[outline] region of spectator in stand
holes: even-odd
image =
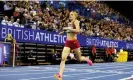
[[[16,22],[15,22],[12,24],[16,27],[21,27],[19,23],[20,23],[20,19],[17,19]]]
[[[114,38],[118,40],[131,40],[131,36],[130,38],[131,33],[130,35],[126,34],[126,35],[123,33],[127,33],[129,31],[119,31],[119,32],[117,31],[118,27],[122,29],[123,30],[126,28],[123,29],[121,28],[125,26],[121,25],[118,23],[112,22],[114,21],[112,20],[117,21],[118,16],[119,18],[123,18],[123,16],[120,16],[120,14],[107,6],[107,5],[102,3],[102,2],[91,1],[85,2],[87,1],[81,1],[83,2],[77,2],[82,4],[80,5],[85,5],[83,6],[90,8],[87,10],[90,10],[92,15],[91,15],[93,18],[94,20],[97,16],[97,13],[100,13],[102,17],[103,15],[107,16],[103,19],[106,20],[103,22],[108,23],[101,26],[105,26],[109,29],[106,29],[106,32],[104,29],[104,32],[100,30],[99,32],[97,29],[96,30],[94,26],[93,30],[94,28],[94,33],[95,35],[93,36],[98,36],[99,38],[99,34],[100,32],[100,36],[104,38],[114,39]],[[114,34],[117,34],[116,38],[112,36],[116,35]],[[100,23],[101,25],[101,22],[104,20],[100,20]],[[127,26],[129,25],[124,25]],[[95,26],[97,26],[96,24]],[[99,24],[99,28],[100,26]],[[117,29],[116,27],[117,25]],[[112,26],[112,30],[111,28]],[[111,29],[111,33],[110,31]],[[123,34],[121,34],[122,32]],[[127,36],[129,37],[126,37]]]
[[[28,61],[30,64],[28,65],[32,65],[36,62],[37,65],[36,56],[34,56],[34,51],[32,50],[30,50],[27,56]]]
[[[93,45],[92,48],[91,55],[91,59],[93,63],[95,62],[96,54],[96,45]]]
[[[115,61],[116,58],[118,58],[115,47],[112,47],[110,48],[111,56],[112,59],[110,60]]]
[[[16,19],[20,19],[19,21],[19,25],[23,27],[24,27],[23,25],[28,28],[37,29],[41,30],[39,29],[45,30],[52,31],[56,32],[62,29],[62,27],[65,27],[68,22],[67,20],[69,16],[68,17],[69,11],[69,10],[63,8],[59,9],[53,9],[52,6],[46,6],[41,8],[39,3],[34,1],[30,1],[26,2],[24,1],[20,2],[6,2],[5,6],[10,10],[8,11],[14,10],[13,14],[11,13],[13,17],[10,19],[9,24],[7,18],[4,18],[2,22],[0,22],[4,25],[8,25],[7,24],[11,26],[14,17],[14,21],[18,20]],[[90,17],[89,19],[82,16],[80,16],[81,24],[81,28],[83,32],[80,34],[84,35],[88,35],[98,37],[106,38],[110,39],[123,40],[129,41],[133,40],[133,28],[129,28],[132,26],[121,24],[117,23],[119,22],[115,22],[109,17],[113,15],[114,18],[120,16],[120,14],[115,11],[114,10],[110,8],[106,5],[100,2],[92,1],[86,1],[88,2],[81,1],[83,2],[78,2],[84,5],[89,8],[89,9],[93,15],[92,14],[90,15],[94,17]],[[109,15],[102,19],[98,19],[96,18],[99,13],[102,15]],[[18,22],[16,23],[18,24]],[[18,27],[18,25],[16,26]],[[12,9],[13,7],[13,10]]]
[[[114,60],[115,55],[115,51],[114,47],[110,47],[109,51],[110,49],[111,58],[111,62],[115,61]]]
[[[53,62],[51,63],[56,64],[57,63],[58,53],[56,50],[52,49],[51,52],[51,54],[49,54],[49,58],[51,59],[50,62]]]
[[[111,60],[111,55],[109,47],[107,45],[106,50],[106,59],[105,57],[106,61],[106,62],[110,62]]]
[[[4,9],[5,15],[9,17],[9,19],[12,15],[13,10],[13,6],[10,2],[6,1],[5,2]]]
[[[16,7],[14,12],[13,15],[15,22],[19,17],[20,19],[21,13],[20,14],[21,10],[20,12],[21,9],[18,7]]]
[[[3,25],[7,25],[8,23],[8,18],[9,20],[8,16],[6,16],[2,18],[4,19],[1,21],[2,26]]]
[[[9,22],[8,21],[8,26],[13,26],[14,20],[14,18],[12,16]]]

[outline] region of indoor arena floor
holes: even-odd
[[[127,62],[125,63],[96,63],[92,66],[88,66],[87,64],[67,64],[66,67],[64,74],[63,80],[133,80],[133,79],[124,79],[132,76],[133,74],[133,62]],[[30,66],[14,67],[0,67],[0,80],[56,80],[53,78],[53,74],[59,71],[59,65],[44,65],[42,66]]]

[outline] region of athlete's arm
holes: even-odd
[[[63,31],[62,31],[58,34],[61,35],[65,32]]]
[[[67,29],[73,32],[78,33],[82,30],[80,30],[80,24],[79,26],[80,23],[77,19],[74,23],[74,24],[76,28],[77,29]]]
[[[60,32],[59,35],[63,35],[61,34],[66,33],[73,32],[69,29],[71,28],[65,27],[64,26],[63,31]]]

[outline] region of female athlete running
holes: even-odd
[[[62,32],[59,33],[60,35],[64,33],[65,31],[67,33],[67,37],[66,41],[65,46],[62,53],[62,59],[60,65],[60,70],[58,74],[54,74],[55,79],[60,80],[62,80],[63,72],[64,72],[65,64],[67,58],[70,52],[70,50],[73,50],[75,54],[76,52],[77,58],[77,60],[82,61],[86,61],[91,67],[92,65],[92,61],[87,57],[81,56],[80,44],[79,43],[77,39],[77,34],[80,33],[80,28],[79,24],[80,26],[80,21],[77,20],[78,15],[77,12],[73,11],[71,11],[69,15],[70,21],[71,21],[68,25],[68,27],[64,28]]]

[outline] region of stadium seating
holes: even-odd
[[[9,11],[1,10],[0,17],[3,17],[2,22],[0,22],[5,24],[6,25],[10,25],[7,23],[11,22],[10,23],[17,27],[24,28],[28,28],[36,30],[41,30],[53,32],[57,32],[63,29],[61,28],[67,25],[67,21],[64,21],[70,16],[68,16],[70,11],[73,10],[77,11],[80,14],[79,17],[81,21],[81,28],[84,32],[80,34],[89,36],[88,35],[98,38],[96,37],[106,38],[104,39],[119,40],[132,41],[133,39],[133,29],[131,26],[132,23],[116,12],[109,8],[105,8],[109,11],[113,11],[105,15],[106,11],[103,11],[103,9],[104,8],[107,7],[103,4],[105,3],[94,2],[96,6],[97,5],[103,5],[103,7],[102,9],[101,7],[102,6],[97,7],[101,12],[96,11],[96,7],[94,6],[90,6],[92,5],[91,1],[86,8],[86,3],[82,2],[68,1],[64,2],[60,1],[55,2],[49,1],[44,2],[46,1],[39,2],[41,3],[30,1],[32,2],[28,2],[22,1],[24,2],[11,2],[7,3],[2,2],[0,6],[1,6],[2,4],[4,9],[4,6],[8,6],[9,8],[13,8],[11,11],[9,10],[11,13],[12,14],[3,16],[4,14],[3,13],[7,14],[6,13]],[[32,54],[35,59],[34,64],[51,64],[51,60],[50,60],[53,55],[51,51],[53,48],[56,52],[57,50],[57,55],[56,59],[57,63],[60,62],[61,58],[61,54],[63,47],[64,46],[54,45],[48,45],[32,43],[19,43],[20,45],[19,58],[21,58],[17,61],[21,60],[24,63],[30,62],[31,60],[28,56],[30,50],[34,50]],[[96,62],[104,62],[105,60],[106,53],[104,48],[98,48],[97,46],[97,51]],[[83,53],[82,55],[86,56],[90,56],[91,52],[91,47],[82,46],[81,49]],[[129,49],[129,60],[133,60],[133,52],[132,50],[130,51]],[[20,7],[19,4],[22,4]],[[13,3],[13,5],[12,4],[9,3]],[[14,20],[13,21],[13,22],[10,21]],[[12,5],[10,6],[7,5]]]

